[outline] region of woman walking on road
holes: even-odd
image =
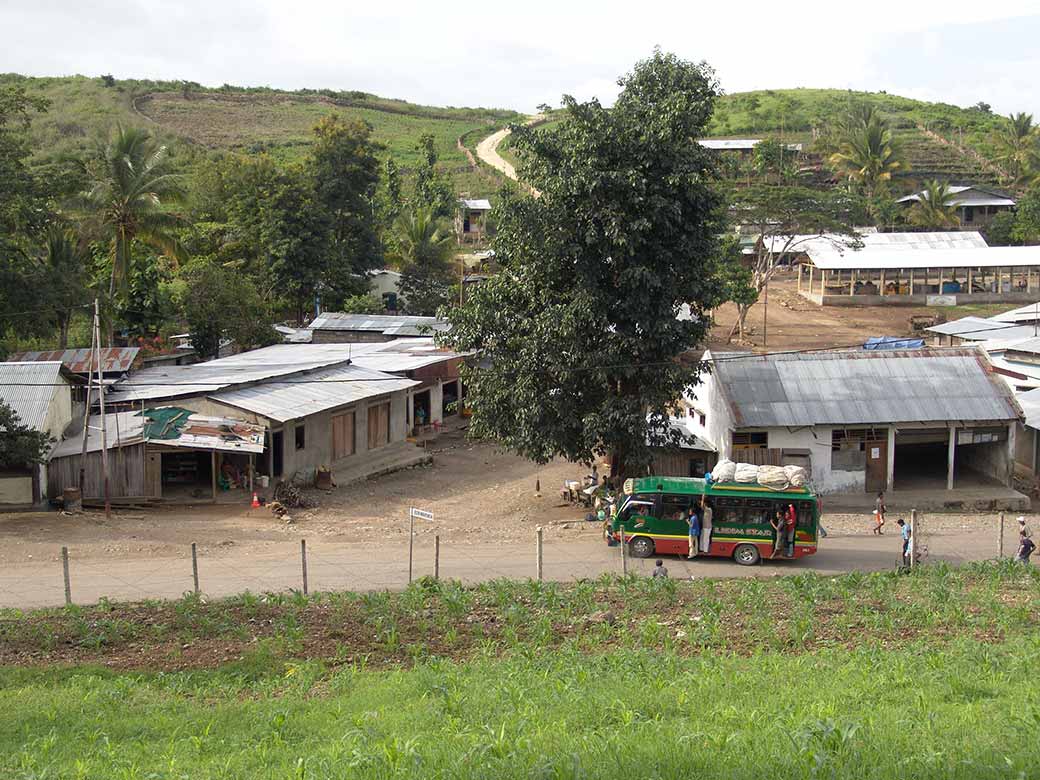
[[[883,535],[882,529],[885,524],[885,517],[886,509],[884,501],[884,492],[879,492],[875,503],[874,518],[875,525],[872,532],[878,535]]]

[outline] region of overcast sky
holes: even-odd
[[[482,105],[529,110],[543,101],[556,105],[562,93],[610,102],[616,92],[615,79],[658,45],[687,59],[706,60],[717,70],[725,91],[806,86],[877,90],[968,106],[984,99],[1001,113],[1024,110],[1040,114],[1040,14],[1036,0],[1005,0],[1001,3],[959,0],[874,0],[844,9],[841,0],[709,2],[577,2],[530,0],[515,3],[311,0],[0,0],[0,71],[42,75],[79,74],[190,80],[217,86],[222,84],[353,89],[435,105]]]

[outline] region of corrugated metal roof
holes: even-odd
[[[47,351],[32,351],[13,353],[7,361],[57,361],[63,363],[71,372],[85,374],[90,370],[96,370],[96,366],[92,365],[90,348]],[[131,368],[140,350],[138,347],[109,347],[100,349],[102,372],[125,372]]]
[[[939,248],[911,251],[882,247],[873,248],[869,251],[858,251],[850,250],[840,253],[832,249],[817,249],[810,247],[808,253],[814,266],[830,270],[869,269],[952,268],[1013,267],[1029,267],[1040,266],[1040,246],[1018,246],[1013,247]]]
[[[995,322],[989,319],[972,316],[969,316],[931,326],[925,329],[928,332],[941,335],[959,335],[963,333],[967,337],[978,333],[980,340],[995,337],[1005,332],[1009,332],[1015,328],[1014,324]]]
[[[947,205],[956,207],[965,206],[1001,206],[1012,207],[1017,203],[1012,197],[998,191],[992,191],[973,186],[949,186],[948,191],[953,196],[947,200]],[[924,191],[920,191],[903,197],[897,200],[898,203],[911,203],[919,200],[923,197]]]
[[[701,139],[697,141],[703,147],[719,151],[750,151],[764,139]],[[785,145],[788,150],[793,151],[802,151],[803,145],[800,143],[790,143]]]
[[[310,324],[310,330],[359,331],[377,332],[386,335],[414,335],[419,336],[448,330],[448,323],[435,317],[396,315],[374,315],[327,312],[315,318]]]
[[[1040,389],[1034,389],[1018,395],[1017,400],[1024,413],[1025,419],[1025,424],[1029,427],[1036,429],[1040,429]]]
[[[289,379],[275,383],[264,384],[210,395],[211,399],[281,422],[292,420],[375,396],[407,389],[422,384],[417,381],[394,376],[352,365],[309,373],[295,380]]]
[[[1026,322],[1030,323],[1040,321],[1040,302],[1025,305],[1003,313],[992,316],[989,319],[996,322],[1008,322],[1019,323]]]
[[[164,446],[238,452],[263,453],[264,427],[229,418],[190,414],[178,438],[148,440]],[[109,449],[138,444],[146,440],[145,433],[146,420],[139,410],[105,414],[106,439]],[[92,415],[89,419],[87,451],[93,452],[102,450],[101,415]],[[56,458],[82,454],[82,437],[76,436],[65,440],[56,447],[51,457]]]
[[[1018,419],[1018,411],[1009,388],[990,371],[985,353],[972,347],[905,351],[874,351],[852,350],[755,356],[737,353],[721,353],[712,356],[715,380],[733,410],[736,427],[796,427],[822,424],[843,425],[962,421],[1005,421]]]
[[[57,361],[30,361],[26,362],[0,362],[0,400],[9,405],[19,416],[21,423],[36,430],[43,430],[48,411],[62,377],[62,363]]]
[[[462,206],[467,209],[477,211],[488,211],[492,208],[489,199],[460,199],[459,201]]]
[[[779,253],[790,240],[792,253],[835,252],[841,254],[862,253],[858,256],[882,250],[897,251],[918,251],[922,250],[987,248],[988,244],[979,231],[950,231],[881,233],[871,227],[854,228],[858,240],[859,247],[849,246],[857,239],[851,236],[832,234],[781,236],[770,236],[765,239],[772,253]]]

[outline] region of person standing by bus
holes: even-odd
[[[883,535],[882,529],[885,523],[886,506],[884,502],[884,493],[879,491],[875,504],[874,517],[875,525],[873,531],[876,535]]]
[[[770,559],[775,559],[781,553],[785,530],[785,521],[783,515],[778,509],[770,520],[770,524],[774,532],[774,541],[773,550]]]
[[[786,554],[788,558],[794,558],[797,517],[797,512],[793,503],[789,503],[784,513],[786,542],[787,551]]]
[[[713,510],[711,504],[705,497],[702,501],[701,536],[701,552],[710,553],[710,549],[713,515]]]
[[[688,559],[692,559],[697,556],[700,543],[701,527],[701,521],[697,507],[690,507],[687,521],[689,528],[689,542]]]

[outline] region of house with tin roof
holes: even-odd
[[[11,407],[23,425],[46,434],[57,442],[74,428],[74,420],[83,414],[82,404],[76,405],[73,400],[74,388],[81,384],[81,380],[60,361],[33,361],[0,361],[0,401]],[[0,473],[0,505],[28,506],[36,504],[50,496],[47,490],[47,465],[10,465],[10,470]]]
[[[993,373],[985,351],[971,347],[903,350],[841,350],[763,355],[727,352],[704,354],[709,369],[684,400],[693,413],[687,422],[692,432],[715,448],[721,458],[761,464],[798,465],[809,469],[814,489],[820,493],[856,493],[899,490],[944,490],[1010,487],[1013,472],[1016,430],[1022,413],[1009,386]]]
[[[997,214],[1013,209],[1016,205],[1016,199],[1004,191],[978,185],[955,185],[947,188],[951,196],[946,203],[956,209],[961,229],[974,230],[988,226]],[[924,197],[925,192],[917,192],[898,199],[897,203],[908,208]]]

